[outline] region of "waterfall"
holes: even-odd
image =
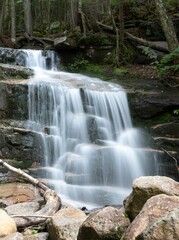
[[[116,84],[108,83],[104,82],[100,79],[92,78],[82,75],[58,71],[55,65],[56,60],[53,52],[48,52],[48,55],[36,50],[24,50],[26,57],[26,66],[35,68],[35,75],[29,82],[29,121],[28,128],[38,132],[41,137],[41,146],[44,150],[44,168],[53,179],[53,183],[56,190],[64,201],[72,202],[78,206],[101,206],[107,204],[121,204],[124,198],[128,195],[131,190],[132,180],[147,173],[142,164],[143,152],[139,151],[140,145],[140,135],[137,129],[133,129],[126,94],[123,88]]]

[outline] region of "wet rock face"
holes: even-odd
[[[9,118],[9,119],[20,120],[26,120],[28,117],[28,91],[27,84],[18,83],[17,81],[0,81],[0,119]]]
[[[42,153],[43,150],[39,148],[40,142],[40,138],[38,134],[30,131],[25,130],[26,123],[28,118],[28,88],[26,82],[22,83],[22,81],[16,80],[8,80],[4,81],[0,81],[0,158],[5,159],[11,164],[19,168],[25,168],[31,166],[33,162],[41,162],[43,154]]]
[[[10,163],[18,167],[24,168],[29,167],[31,166],[33,162],[42,162],[42,155],[43,157],[42,151],[43,151],[39,146],[41,141],[40,136],[36,133],[26,130],[22,128],[16,128],[18,127],[0,125],[0,158],[5,159],[9,159]]]
[[[33,71],[31,69],[20,66],[15,66],[8,64],[4,64],[0,63],[0,79],[4,80],[9,79],[15,78],[16,79],[27,79],[31,76],[33,75]]]

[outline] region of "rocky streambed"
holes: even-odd
[[[9,193],[14,196],[16,204],[12,203],[8,207],[9,201],[8,196],[4,195],[4,199],[0,201],[1,205],[0,214],[1,219],[0,232],[0,238],[5,240],[14,239],[20,240],[49,239],[80,240],[104,240],[108,239],[133,240],[138,239],[149,240],[177,240],[179,236],[179,183],[168,177],[156,176],[151,177],[140,177],[133,182],[133,189],[131,193],[125,200],[123,206],[109,206],[99,209],[95,209],[89,213],[76,208],[68,204],[63,203],[61,208],[54,214],[50,216],[44,216],[44,222],[37,226],[33,226],[26,228],[17,228],[16,223],[12,217],[15,216],[17,222],[17,216],[26,216],[26,218],[33,216],[43,204],[43,202],[37,189],[29,185],[16,183],[6,186]],[[19,198],[22,194],[22,189],[26,189],[26,199]],[[0,195],[5,194],[0,189]]]

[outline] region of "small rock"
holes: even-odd
[[[16,223],[15,222],[4,210],[0,209],[0,217],[1,221],[0,226],[0,237],[4,237],[8,235],[17,231]]]
[[[2,238],[0,238],[2,240],[24,240],[24,238],[22,234],[18,232],[17,232],[15,233],[14,233]]]
[[[50,235],[46,232],[42,232],[40,233],[25,235],[23,239],[24,240],[47,240],[49,236]]]

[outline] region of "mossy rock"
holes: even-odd
[[[1,62],[0,67],[0,79],[4,79],[3,80],[11,78],[20,79],[27,79],[34,74],[32,69],[26,68],[21,66],[17,66],[6,64],[2,64]]]

